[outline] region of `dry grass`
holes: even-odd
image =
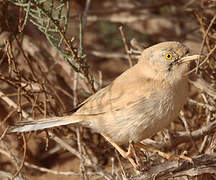
[[[216,29],[216,2],[212,0],[208,1],[204,0],[176,1],[167,0],[159,1],[125,0],[124,3],[120,0],[111,1],[107,0],[83,1],[73,0],[71,4],[70,20],[68,36],[79,37],[79,26],[78,15],[84,11],[84,50],[87,56],[87,62],[90,67],[88,71],[75,72],[71,66],[66,62],[56,49],[48,44],[43,34],[36,27],[28,21],[25,27],[21,29],[22,17],[22,9],[5,2],[0,2],[0,24],[1,28],[0,41],[0,99],[0,179],[14,179],[18,180],[31,179],[116,179],[204,179],[216,179],[216,159],[215,148],[216,136],[215,132],[216,126],[216,69]],[[48,131],[37,132],[22,134],[7,134],[7,130],[11,123],[30,118],[38,119],[42,117],[53,116],[63,116],[71,111],[81,102],[96,90],[107,84],[123,71],[136,62],[136,54],[128,55],[125,50],[131,49],[131,45],[122,42],[122,37],[128,41],[135,37],[144,47],[163,41],[170,40],[181,41],[190,47],[193,52],[204,54],[206,58],[202,61],[197,62],[191,74],[190,87],[190,96],[178,119],[170,125],[169,129],[159,133],[145,142],[161,150],[171,153],[181,154],[185,153],[194,160],[194,164],[182,161],[173,161],[169,162],[155,154],[147,153],[139,159],[143,169],[141,173],[136,172],[127,161],[120,157],[104,139],[87,128],[70,126],[56,128]],[[75,41],[74,50],[79,50],[79,40]],[[85,78],[94,76],[94,82]],[[118,30],[122,24],[123,32]]]

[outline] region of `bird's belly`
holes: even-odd
[[[179,91],[175,91],[174,95],[172,96],[172,93],[168,93],[171,94],[169,97],[168,95],[160,98],[154,98],[158,100],[151,99],[151,103],[153,103],[149,105],[149,109],[150,110],[146,111],[146,106],[145,108],[143,104],[143,113],[137,115],[137,121],[133,123],[136,124],[131,130],[130,133],[130,139],[136,142],[140,141],[144,139],[152,136],[164,128],[166,128],[170,123],[171,122],[176,119],[180,111],[186,100],[188,95],[188,91],[187,84],[183,84],[186,86],[181,86],[180,90]]]
[[[146,138],[148,138],[154,135],[161,130],[167,127],[170,123],[171,122],[177,117],[175,116],[174,116],[170,113],[168,112],[161,117],[156,116],[152,116],[152,118],[145,121],[147,122],[144,123],[139,125],[139,127],[138,127],[132,131],[131,132],[130,139],[134,141],[134,142],[138,142]]]

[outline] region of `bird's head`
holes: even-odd
[[[150,66],[148,67],[151,68],[157,72],[157,71],[165,73],[168,76],[172,75],[177,76],[175,75],[181,76],[185,74],[188,70],[190,61],[195,60],[199,58],[199,55],[189,55],[189,48],[184,45],[181,43],[173,41],[168,41],[170,42],[165,42],[157,44],[148,48],[143,51],[140,59],[138,63],[146,63]]]

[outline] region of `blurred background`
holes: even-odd
[[[19,179],[45,180],[94,179],[150,179],[157,175],[156,179],[216,179],[215,174],[216,157],[214,153],[215,135],[214,137],[216,112],[215,108],[216,88],[215,54],[216,44],[216,0],[132,0],[60,0],[0,0],[0,138],[0,179]],[[147,47],[165,41],[176,41],[183,42],[191,49],[191,53],[202,54],[206,56],[205,61],[196,71],[190,81],[190,96],[179,118],[166,129],[145,142],[172,154],[186,154],[190,157],[198,158],[196,171],[192,166],[181,164],[173,164],[155,154],[144,152],[138,155],[142,170],[141,174],[134,170],[129,163],[118,155],[111,146],[99,135],[84,127],[70,126],[59,127],[46,131],[21,134],[7,134],[7,130],[13,122],[55,116],[64,116],[72,113],[80,103],[92,94],[108,84],[119,75],[136,63],[141,51]],[[172,171],[163,167],[173,167]],[[201,62],[197,62],[193,67],[198,66]],[[175,171],[178,167],[185,167]]]

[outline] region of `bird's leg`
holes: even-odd
[[[123,157],[129,160],[131,164],[132,164],[134,168],[138,169],[139,166],[137,164],[132,157],[134,153],[133,150],[132,146],[129,144],[129,147],[127,152],[125,151],[117,144],[108,136],[104,134],[101,133],[102,136],[116,149],[121,155]]]
[[[166,158],[167,160],[180,159],[184,159],[192,163],[193,163],[193,162],[192,158],[185,156],[184,153],[180,155],[173,155],[163,152],[152,147],[147,145],[145,145],[141,143],[137,143],[133,146],[135,146],[135,148],[143,149],[154,153],[158,153],[158,155],[160,155],[162,157]]]
[[[129,147],[128,152],[131,152],[131,156],[134,156],[136,163],[136,165],[137,163],[139,168],[140,166],[141,161],[140,156],[141,156],[145,155],[143,153],[143,151],[140,151],[142,150],[135,147],[135,143],[131,140],[130,142],[129,140]]]

